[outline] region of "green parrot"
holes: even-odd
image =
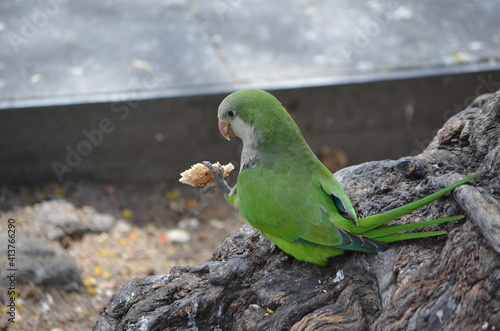
[[[300,130],[286,110],[275,97],[265,91],[254,89],[245,89],[234,93],[224,98],[218,110],[219,130],[228,141],[230,136],[238,136],[243,142],[240,169],[236,185],[231,189],[222,177],[223,168],[216,172],[209,162],[204,162],[217,182],[205,188],[205,192],[215,187],[223,188],[227,199],[242,215],[248,222],[282,250],[299,260],[325,265],[330,257],[344,254],[346,250],[370,253],[386,251],[389,242],[440,235],[447,232],[439,231],[400,234],[400,232],[459,219],[464,216],[456,216],[401,225],[387,226],[388,222],[408,213],[440,197],[451,190],[471,180],[482,173],[477,173],[448,187],[417,201],[386,212],[358,219],[348,196],[332,174],[315,155],[304,139]]]

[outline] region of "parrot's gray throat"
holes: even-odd
[[[257,149],[255,148],[250,148],[246,149],[244,145],[241,156],[241,164],[240,171],[246,168],[252,168],[259,164],[260,162],[262,153]]]
[[[258,148],[258,145],[261,140],[260,135],[254,130],[249,130],[248,135],[243,139],[243,147],[241,155],[241,162],[240,171],[246,168],[250,168],[254,167],[259,164],[262,158],[263,154]]]

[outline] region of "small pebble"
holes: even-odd
[[[191,236],[190,235],[187,231],[180,229],[174,229],[169,231],[168,230],[167,235],[168,241],[178,243],[187,243],[191,240]]]

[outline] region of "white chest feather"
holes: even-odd
[[[234,132],[240,137],[243,142],[243,147],[241,155],[241,161],[240,170],[246,167],[250,167],[258,162],[259,158],[260,160],[261,153],[258,149],[258,145],[262,138],[255,130],[252,126],[242,121],[241,119],[237,118],[232,124]]]

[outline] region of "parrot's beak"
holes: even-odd
[[[235,135],[229,123],[225,122],[226,121],[219,120],[218,124],[219,130],[221,134],[226,140],[230,140],[230,136],[235,136]]]

